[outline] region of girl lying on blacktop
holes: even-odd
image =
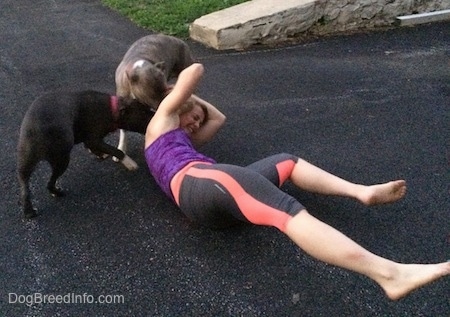
[[[395,202],[406,194],[406,184],[403,179],[369,186],[352,183],[329,173],[293,155],[282,153],[258,161],[246,167],[217,163],[211,158],[196,151],[195,147],[210,141],[227,119],[217,108],[193,94],[204,73],[203,65],[196,63],[181,72],[176,83],[160,105],[147,128],[145,138],[145,155],[149,170],[164,193],[174,201],[185,215],[195,222],[208,227],[224,227],[239,221],[260,225],[276,227],[307,253],[317,259],[364,275],[378,283],[390,299],[398,300],[417,288],[450,274],[450,262],[434,264],[404,264],[391,261],[368,251],[337,230],[310,215],[302,204],[278,188],[288,179],[300,189],[315,193],[348,197],[368,206]]]

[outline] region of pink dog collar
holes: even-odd
[[[110,106],[113,118],[113,121],[112,132],[116,131],[119,127],[118,125],[119,117],[118,101],[118,97],[116,96],[111,96],[110,101]]]

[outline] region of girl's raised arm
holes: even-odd
[[[179,75],[177,80],[171,91],[163,100],[159,106],[157,112],[162,112],[167,116],[174,115],[193,93],[195,90],[203,75],[204,71],[203,65],[198,63],[194,63],[188,67],[183,70]]]

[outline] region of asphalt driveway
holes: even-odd
[[[8,0],[2,2],[0,13],[0,131],[2,139],[0,157],[0,195],[0,316],[378,316],[450,316],[450,279],[444,279],[415,292],[397,303],[387,300],[377,285],[364,277],[315,261],[296,247],[275,229],[244,225],[219,232],[190,224],[162,194],[146,169],[142,153],[143,137],[131,134],[130,154],[142,167],[132,173],[110,160],[98,162],[81,146],[74,148],[70,165],[60,184],[69,192],[66,198],[54,199],[44,190],[50,169],[43,163],[35,173],[32,184],[35,204],[42,215],[31,221],[24,221],[17,203],[19,190],[15,175],[17,137],[22,118],[31,101],[44,91],[64,88],[76,90],[89,88],[114,93],[114,71],[131,42],[149,33],[101,5],[99,1],[55,1]],[[189,41],[195,56],[205,65],[206,73],[198,94],[222,108],[229,122],[214,142],[205,147],[204,152],[224,162],[244,164],[277,152],[288,152],[302,157],[332,172],[356,182],[373,183],[404,177],[409,183],[407,198],[396,204],[369,209],[342,198],[321,197],[301,192],[288,185],[284,189],[301,201],[311,213],[342,231],[375,253],[401,262],[438,262],[448,259],[450,252],[449,145],[450,99],[450,23],[441,23],[372,33],[322,38],[294,46],[234,52],[216,52]],[[113,145],[118,139],[118,133],[107,138]]]

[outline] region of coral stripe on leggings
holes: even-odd
[[[297,200],[279,189],[279,188],[290,176],[298,158],[289,154],[281,153],[256,162],[246,167],[224,164],[213,164],[197,162],[190,164],[176,175],[171,183],[172,192],[176,202],[180,208],[191,220],[210,227],[225,227],[240,221],[248,222],[259,225],[273,226],[284,232],[287,221],[304,208]]]

